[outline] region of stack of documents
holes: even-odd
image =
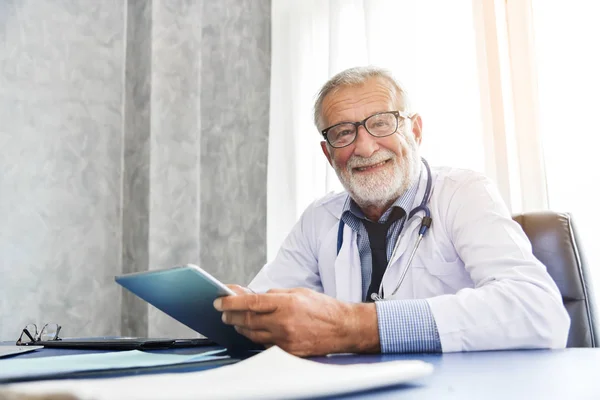
[[[255,399],[273,399],[300,398],[335,395],[400,384],[428,375],[434,370],[430,364],[420,361],[397,361],[363,364],[333,365],[320,363],[293,356],[276,347],[271,348],[239,363],[204,371],[173,374],[167,374],[105,379],[51,381],[9,385],[4,388],[12,392],[32,394],[69,393],[80,399],[193,399],[201,398],[216,399],[234,398]]]
[[[134,368],[165,366],[188,363],[204,362],[219,359],[228,358],[222,349],[191,355],[161,354],[148,353],[137,350],[103,353],[48,357],[4,359],[0,361],[0,383],[13,380],[50,377],[72,373],[81,372],[107,370],[118,370]]]

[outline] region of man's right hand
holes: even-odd
[[[249,293],[246,288],[235,285],[230,286],[239,296],[226,296],[216,299],[214,305],[217,310],[223,312],[222,321],[229,325],[233,325],[238,332],[255,342],[267,346],[276,345],[289,353],[301,356],[309,356],[324,355],[329,353],[362,352],[376,352],[380,351],[376,311],[373,303],[350,304],[306,288],[282,289],[272,289],[263,294]]]

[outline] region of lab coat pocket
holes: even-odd
[[[473,287],[473,283],[465,269],[462,260],[459,258],[451,262],[443,261],[433,258],[420,257],[419,262],[415,263],[415,271],[414,269],[415,279],[414,285],[415,294],[420,294],[428,296],[433,296],[445,294],[454,294],[459,290],[468,287]]]

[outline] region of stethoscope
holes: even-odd
[[[430,168],[426,160],[422,158],[422,161],[426,168],[427,174],[427,180],[426,189],[421,204],[412,210],[408,215],[405,221],[404,225],[418,212],[423,211],[425,215],[422,220],[417,240],[409,257],[406,267],[403,271],[399,281],[391,295],[388,297],[393,297],[397,292],[401,286],[408,270],[409,270],[419,245],[428,229],[430,228],[432,221],[430,210],[427,205],[430,199],[432,186],[432,178]],[[337,243],[337,252],[338,256],[343,243],[343,237],[344,223],[342,219],[340,219],[338,230]],[[386,266],[386,272],[389,267],[398,249],[401,235],[399,234],[397,239],[391,256]],[[378,290],[378,294],[372,293],[371,298],[374,301],[384,300],[382,293],[383,287],[383,279]]]

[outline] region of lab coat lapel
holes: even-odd
[[[360,258],[357,245],[357,237],[355,232],[348,226],[344,224],[343,235],[343,243],[335,262],[336,297],[340,300],[350,302],[362,302],[362,279]]]

